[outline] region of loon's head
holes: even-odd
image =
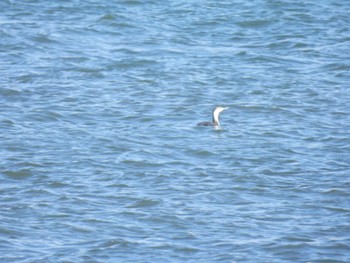
[[[219,113],[229,108],[230,107],[224,107],[218,106],[214,108],[213,113]]]

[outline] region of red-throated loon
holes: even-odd
[[[229,108],[227,106],[226,108],[224,107],[218,106],[214,108],[212,115],[213,121],[211,122],[201,122],[196,125],[205,126],[212,126],[216,128],[220,128],[219,115],[221,112]]]

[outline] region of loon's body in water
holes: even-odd
[[[205,126],[211,126],[216,128],[220,128],[219,115],[221,112],[229,108],[227,107],[225,108],[220,106],[216,106],[218,107],[215,107],[212,113],[212,117],[213,121],[211,122],[201,122],[196,125]]]

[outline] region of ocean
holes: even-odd
[[[87,0],[44,1],[40,0],[1,0],[0,5],[0,150],[0,262],[75,262],[224,262],[231,263],[282,262],[329,263],[350,262],[350,3],[346,0],[304,1],[279,0],[225,1]],[[221,129],[197,126],[199,122],[210,121],[214,106],[230,107],[220,115]]]

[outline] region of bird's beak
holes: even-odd
[[[225,110],[229,109],[229,107],[225,107],[225,108],[222,109]]]

